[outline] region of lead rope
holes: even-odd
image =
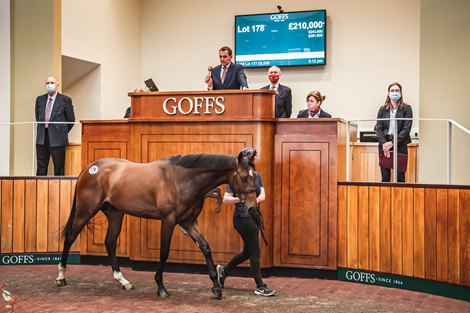
[[[249,210],[249,213],[251,217],[251,222],[253,227],[259,229],[261,233],[262,237],[263,240],[266,245],[268,245],[268,242],[265,236],[264,230],[265,230],[264,224],[264,220],[259,206],[256,207]]]

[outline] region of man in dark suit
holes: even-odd
[[[291,89],[285,85],[281,85],[279,82],[281,75],[281,69],[277,66],[271,66],[268,71],[268,77],[271,83],[268,85],[261,88],[262,89],[268,89],[277,91],[275,98],[275,118],[290,118],[292,111],[292,96]]]
[[[205,81],[208,87],[208,90],[217,90],[240,89],[248,89],[248,85],[246,75],[245,75],[243,66],[232,62],[232,48],[225,46],[219,50],[219,58],[221,64],[217,66],[211,70],[210,75],[205,76]]]
[[[68,134],[74,124],[57,124],[48,122],[75,122],[75,117],[71,98],[67,96],[58,93],[57,90],[59,84],[55,77],[48,77],[45,84],[47,93],[37,97],[35,107],[36,122],[39,122],[37,128],[36,150],[37,160],[37,176],[47,176],[49,160],[52,156],[54,167],[54,176],[64,176],[65,153],[68,142]]]

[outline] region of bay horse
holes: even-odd
[[[221,184],[229,184],[249,209],[257,206],[255,190],[255,171],[253,163],[240,152],[239,157],[219,154],[193,154],[181,156],[174,156],[144,164],[131,162],[123,159],[106,158],[100,159],[87,166],[78,177],[71,212],[64,230],[64,246],[60,262],[58,266],[59,271],[56,280],[58,286],[66,286],[65,270],[70,248],[84,226],[101,210],[109,221],[105,244],[115,280],[119,281],[124,289],[129,290],[133,288],[132,284],[123,277],[115,254],[117,238],[121,230],[124,214],[140,217],[161,220],[160,262],[158,263],[155,278],[158,289],[157,293],[161,298],[169,295],[163,283],[163,272],[168,256],[173,232],[176,225],[180,225],[188,236],[198,245],[206,260],[209,276],[213,284],[212,291],[215,298],[221,299],[222,291],[217,279],[215,267],[212,258],[210,248],[199,228],[197,219],[201,212],[206,194]]]

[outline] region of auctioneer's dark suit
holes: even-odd
[[[56,124],[52,123],[46,128],[44,123],[38,123],[37,130],[36,146],[37,162],[37,170],[36,175],[40,176],[47,175],[49,158],[52,157],[54,165],[54,175],[59,176],[64,175],[65,153],[65,149],[68,142],[68,134],[74,124]],[[72,101],[70,97],[57,93],[50,115],[49,122],[75,122],[75,116]],[[49,97],[48,93],[37,97],[35,107],[36,122],[45,122],[45,113],[47,104]]]
[[[224,82],[222,85],[221,77],[222,65],[216,66],[211,72],[211,77],[213,82],[213,86],[212,90],[226,90],[235,89],[248,88],[247,78],[244,72],[244,69],[242,65],[231,62],[227,70]]]

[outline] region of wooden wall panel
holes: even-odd
[[[465,236],[462,236],[460,242],[460,248],[461,254],[460,258],[461,268],[460,276],[461,284],[468,286],[470,286],[470,220],[470,188],[465,190],[461,190],[459,203],[461,204],[460,208],[459,221],[460,234],[465,234]]]
[[[470,286],[469,278],[470,224],[470,188],[454,186],[439,187],[418,185],[401,186],[393,184],[373,186],[351,183],[339,183],[338,203],[343,207],[338,212],[338,229],[341,244],[338,245],[338,260],[342,260],[340,266],[427,279]],[[360,260],[369,252],[369,263]],[[366,193],[369,201],[360,200]],[[366,233],[370,234],[368,242]]]
[[[390,202],[391,194],[391,187],[380,187],[380,197],[379,195],[380,203],[380,212],[379,216],[380,228],[380,271],[391,273],[391,200]]]
[[[60,183],[58,179],[49,180],[49,185],[48,196],[49,202],[47,215],[48,225],[47,247],[47,251],[50,252],[59,251],[59,228],[60,230],[59,222],[60,212],[59,191]]]
[[[347,213],[348,203],[347,205],[348,197],[348,186],[340,185],[338,188],[338,224],[337,247],[338,251],[341,251],[345,253],[338,253],[338,267],[347,267],[347,256],[346,252],[347,244],[347,238],[348,238],[346,233],[347,229]]]
[[[15,180],[13,183],[13,246],[13,253],[23,252],[25,248],[24,242],[25,236],[25,214],[24,210],[25,200],[25,184],[24,180]]]
[[[424,201],[425,197],[425,188],[415,188],[414,191],[414,273],[413,277],[424,278],[425,276],[425,212],[425,205]]]
[[[61,252],[63,239],[59,237],[69,215],[73,189],[75,185],[75,178],[66,177],[60,178],[13,177],[0,179],[1,188],[0,193],[0,211],[1,219],[0,230],[1,234],[0,247],[0,253],[43,253],[48,252],[57,253]],[[78,251],[78,245],[73,245],[71,251]]]
[[[402,192],[402,188],[392,188],[391,191],[391,259],[392,273],[397,274],[402,273],[403,269],[403,211]]]
[[[353,268],[357,268],[358,264],[358,247],[358,227],[357,223],[358,217],[358,209],[357,205],[358,201],[358,186],[348,186],[348,208],[346,221],[348,226],[346,231],[347,237],[351,239],[350,244],[347,245],[347,267]]]
[[[380,187],[369,187],[369,217],[370,249],[370,266],[371,270],[376,271],[380,271],[380,252],[381,254],[380,245]]]
[[[436,279],[440,281],[445,281],[448,277],[448,233],[447,235],[448,227],[448,221],[447,214],[448,216],[447,197],[448,191],[444,189],[437,189],[436,197],[436,239],[437,243],[436,250]]]
[[[369,188],[366,186],[358,186],[358,203],[357,207],[358,213],[358,222],[357,220],[358,234],[357,238],[358,240],[358,266],[362,268],[363,267],[369,267],[369,248],[370,244],[369,231]]]
[[[36,251],[41,252],[47,252],[47,242],[49,230],[48,227],[48,210],[49,200],[48,196],[49,192],[49,188],[48,180],[38,180],[37,185],[37,209],[36,214],[37,218],[36,223],[37,223],[36,234]]]
[[[81,159],[81,144],[79,143],[69,143],[69,144],[66,148],[66,153],[64,169],[65,173],[65,176],[78,176],[80,173],[82,168]]]
[[[437,268],[436,264],[437,256],[437,231],[436,222],[437,206],[436,189],[430,188],[425,190],[425,214],[424,218],[425,222],[425,265],[425,278],[435,280],[436,278]]]
[[[407,276],[413,276],[414,260],[413,256],[414,254],[414,230],[413,215],[414,211],[413,196],[413,188],[402,188],[403,196],[403,274]]]
[[[301,136],[278,135],[276,139],[280,167],[276,169],[277,180],[276,185],[280,185],[280,215],[278,239],[275,244],[279,245],[279,255],[275,255],[275,264],[281,266],[292,266],[336,268],[336,260],[329,250],[336,247],[336,225],[337,221],[336,212],[336,201],[331,201],[331,192],[330,187],[331,181],[335,179],[331,173],[332,154],[330,142],[313,142],[314,140]],[[333,217],[335,223],[330,223]]]
[[[449,282],[451,283],[458,284],[460,281],[460,274],[461,270],[460,265],[460,252],[460,239],[459,234],[460,228],[460,192],[457,188],[457,190],[449,190],[448,195],[448,255],[449,277]]]
[[[318,197],[316,190],[324,189],[321,184],[322,180],[321,162],[322,152],[318,150],[310,151],[300,151],[290,150],[290,157],[292,162],[290,167],[289,184],[289,198],[291,201],[291,207],[286,220],[291,221],[286,225],[289,235],[286,239],[288,248],[286,252],[289,255],[295,255],[304,254],[318,256],[321,254],[320,247],[321,230],[323,229],[321,221],[322,213],[322,196]],[[306,165],[302,167],[296,166],[292,163]],[[301,222],[292,222],[294,221],[303,221]]]
[[[37,222],[37,180],[32,179],[30,180],[26,180],[25,206],[25,252],[36,252],[36,244]]]
[[[0,253],[12,253],[13,251],[13,194],[13,181],[9,180],[3,180],[1,183],[1,192],[2,196],[1,201],[2,208],[1,213],[1,242]]]

